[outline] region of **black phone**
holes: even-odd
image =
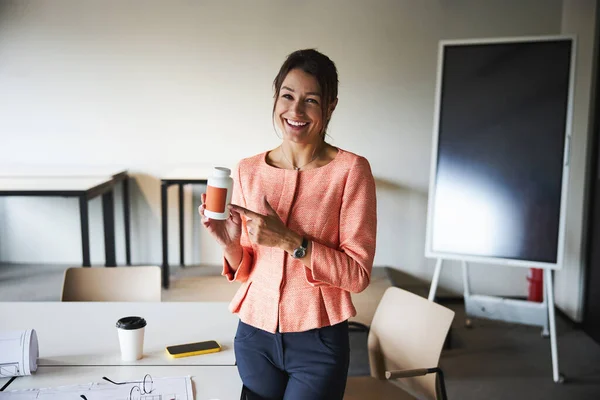
[[[217,352],[221,350],[221,347],[217,341],[212,340],[206,341],[178,345],[168,346],[166,348],[167,353],[173,358],[177,358]]]

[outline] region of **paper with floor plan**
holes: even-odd
[[[15,400],[96,400],[194,400],[191,377],[166,377],[152,378],[152,383],[144,385],[144,376],[138,379],[122,383],[116,384],[105,381],[77,385],[61,386],[53,388],[46,388],[10,391],[6,390],[0,393],[0,400],[8,399]]]
[[[0,331],[0,378],[25,375],[29,375],[37,370],[37,360],[39,356],[38,342],[35,330],[31,329],[22,331]]]

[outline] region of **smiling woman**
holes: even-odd
[[[234,175],[234,186],[230,217],[226,220],[213,220],[204,215],[205,205],[199,207],[203,224],[224,250],[223,276],[243,283],[231,302],[230,310],[239,315],[240,320],[234,346],[239,373],[246,389],[260,399],[342,399],[345,390],[349,359],[348,319],[357,314],[349,294],[363,291],[369,283],[375,251],[376,229],[376,208],[375,185],[369,163],[365,158],[325,143],[326,129],[337,104],[338,75],[335,65],[328,57],[315,50],[298,50],[289,55],[274,80],[273,124],[282,137],[282,144],[275,149],[241,160]]]
[[[326,116],[325,122],[321,127],[321,134],[325,133],[329,121],[337,103],[338,74],[335,66],[328,57],[314,50],[310,49],[295,52],[291,54],[282,66],[274,81],[275,97],[273,116],[275,117],[278,111],[285,110],[286,106],[292,105],[295,96],[312,106],[308,109],[320,110],[319,121],[323,120],[322,116]],[[306,93],[295,93],[300,88],[306,89]],[[276,101],[280,96],[289,102]]]
[[[335,65],[328,57],[314,50],[310,49],[297,51],[291,54],[284,63],[274,81],[275,99],[273,109],[273,120],[275,128],[283,137],[282,145],[268,154],[267,163],[279,168],[292,168],[296,170],[300,170],[307,167],[314,162],[318,164],[317,159],[322,158],[319,166],[324,165],[332,160],[338,152],[324,141],[328,124],[337,104],[338,75]]]

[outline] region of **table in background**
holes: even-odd
[[[228,311],[228,303],[222,302],[141,303],[99,302],[0,302],[0,326],[2,330],[15,330],[36,329],[39,345],[38,366],[65,366],[134,365],[138,366],[153,365],[204,365],[235,366],[233,340],[237,329],[238,317]],[[116,322],[119,318],[132,315],[141,316],[147,320],[144,337],[144,357],[140,360],[129,362],[121,362]],[[166,354],[165,346],[203,341],[216,340],[222,347],[222,351],[195,357],[172,358]]]
[[[240,398],[242,384],[236,366],[106,366],[86,367],[64,366],[55,367],[41,366],[32,376],[17,377],[4,391],[18,390],[81,384],[92,382],[103,382],[101,377],[105,376],[116,382],[139,380],[143,378],[145,374],[149,374],[154,378],[162,377],[191,376],[193,384],[194,398],[200,400],[216,399],[223,400],[236,400]]]
[[[168,248],[168,188],[172,185],[179,185],[178,195],[179,205],[179,224],[180,254],[180,265],[184,267],[184,209],[183,205],[184,201],[183,190],[184,185],[191,184],[199,184],[206,185],[213,167],[204,166],[193,168],[180,168],[172,170],[161,177],[161,210],[162,232],[162,253],[163,257],[162,266],[162,282],[164,288],[169,288],[169,271]]]
[[[54,178],[50,177],[44,178],[25,177],[21,178],[0,178],[0,196],[33,196],[56,197],[75,197],[79,199],[82,247],[82,265],[87,267],[91,266],[89,236],[89,218],[88,201],[102,194],[105,249],[105,266],[116,266],[114,215],[114,205],[113,190],[115,183],[113,177],[101,178]]]
[[[40,165],[36,166],[32,165],[0,165],[0,178],[54,179],[87,178],[112,178],[115,185],[122,182],[125,243],[126,265],[131,265],[130,226],[130,206],[129,179],[128,170],[121,168],[116,168],[96,166],[76,166]],[[85,251],[84,254],[84,266],[91,266],[85,264]],[[104,209],[104,198],[103,200],[103,211]],[[111,266],[116,265],[116,259],[115,262]],[[89,259],[89,250],[88,251],[88,261]],[[83,231],[82,233],[82,242],[83,240]],[[89,240],[87,249],[89,249]]]

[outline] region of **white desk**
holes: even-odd
[[[61,177],[65,178],[82,177],[112,177],[127,173],[127,169],[123,167],[68,165],[32,165],[28,164],[20,165],[10,165],[0,164],[0,177]]]
[[[89,245],[89,222],[87,201],[102,193],[104,223],[106,266],[116,266],[114,236],[114,209],[113,188],[117,184],[122,182],[126,264],[131,266],[129,177],[126,169],[113,167],[89,166],[23,165],[0,165],[0,196],[52,196],[79,197],[82,239],[83,266],[90,266]]]
[[[200,400],[216,399],[223,400],[239,400],[241,392],[242,384],[236,366],[123,366],[121,367],[40,367],[34,375],[16,378],[4,391],[18,390],[79,384],[94,382],[101,382],[104,375],[115,382],[137,380],[148,374],[154,377],[192,376],[194,398]]]
[[[83,266],[90,266],[89,223],[88,201],[102,194],[106,265],[115,266],[114,210],[113,189],[116,181],[111,177],[93,177],[68,178],[56,177],[0,177],[0,196],[40,196],[63,197],[76,197],[79,201],[81,228]]]
[[[112,177],[76,177],[72,178],[64,177],[43,177],[25,176],[21,177],[0,177],[0,192],[27,192],[21,195],[26,195],[27,193],[54,192],[58,193],[71,192],[81,193],[96,189],[102,185],[111,181]]]
[[[239,319],[227,309],[227,303],[187,302],[183,303],[124,303],[102,302],[0,302],[0,330],[14,330],[35,329],[38,337],[40,354],[38,362],[39,366],[111,366],[128,365],[145,366],[206,365],[235,366],[235,359],[233,349],[233,341]],[[120,317],[135,315],[145,318],[147,322],[144,341],[144,357],[140,360],[132,362],[121,362],[116,322]],[[216,340],[222,345],[222,351],[215,353],[175,359],[167,356],[165,346],[201,341]]]

